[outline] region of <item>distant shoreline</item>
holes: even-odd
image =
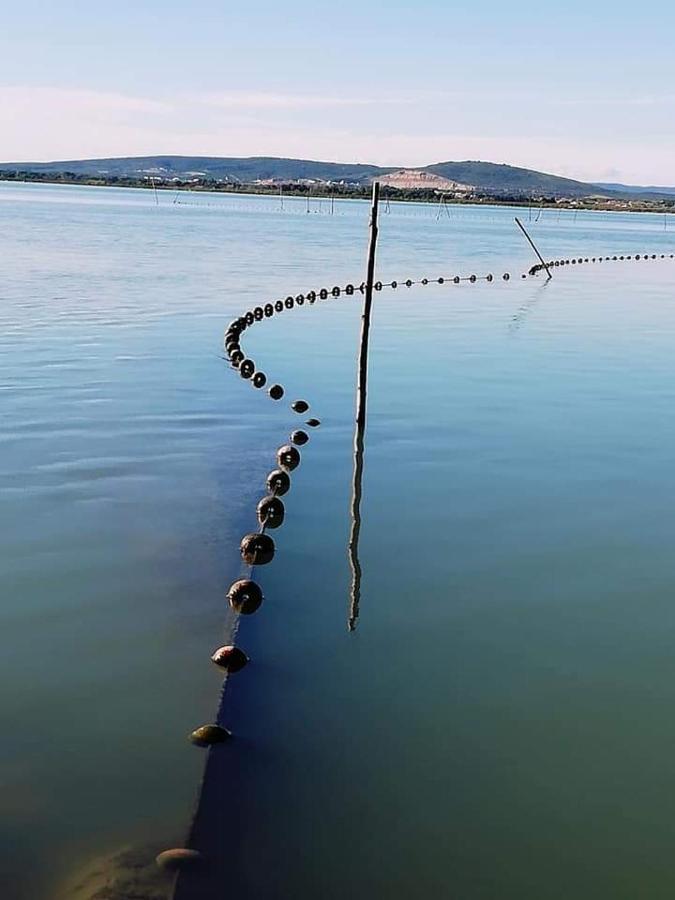
[[[371,188],[318,185],[309,186],[301,184],[261,185],[250,183],[240,184],[215,182],[183,183],[170,183],[122,177],[107,178],[61,174],[15,173],[0,170],[0,182],[77,186],[130,188],[143,190],[169,192],[258,195],[291,199],[334,200],[347,199],[368,200]],[[611,198],[532,198],[524,196],[505,196],[484,194],[468,197],[454,197],[428,190],[402,189],[382,186],[380,198],[394,202],[409,202],[459,206],[506,206],[548,210],[578,210],[604,212],[634,212],[658,214],[675,214],[675,200],[618,200]]]

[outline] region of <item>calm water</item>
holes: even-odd
[[[255,898],[410,898],[671,898],[675,887],[671,798],[675,785],[675,564],[675,261],[556,270],[554,280],[403,289],[377,295],[373,324],[361,557],[364,591],[357,630],[348,634],[348,559],[354,371],[360,303],[344,298],[276,317],[247,334],[245,347],[291,398],[306,397],[323,424],[303,451],[273,563],[259,573],[267,597],[258,615],[242,621],[238,639],[254,661],[228,685],[223,715],[238,737],[224,752],[231,783],[217,803],[235,812],[237,843],[221,842],[239,896]],[[220,358],[224,324],[257,301],[362,278],[367,205],[351,201],[322,207],[255,197],[173,196],[121,190],[0,184],[0,327],[2,574],[0,681],[3,900],[51,900],[64,878],[123,847],[180,842],[191,819],[206,756],[185,740],[192,728],[215,717],[222,682],[207,658],[229,632],[225,592],[240,570],[236,544],[248,529],[276,448],[300,418],[243,382]],[[533,262],[508,209],[462,208],[438,219],[432,206],[394,205],[382,217],[378,272],[388,278],[522,271]],[[546,256],[675,251],[675,225],[655,216],[549,213],[531,227]]]

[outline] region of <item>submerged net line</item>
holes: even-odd
[[[277,467],[268,474],[266,482],[267,493],[257,506],[258,529],[244,536],[241,543],[242,574],[230,587],[227,594],[230,606],[236,617],[231,633],[232,641],[236,637],[240,616],[257,612],[263,600],[262,588],[252,579],[255,569],[270,562],[275,554],[274,542],[267,532],[283,524],[285,509],[280,498],[291,488],[291,474],[302,460],[298,447],[309,443],[309,434],[303,430],[293,429],[289,437],[290,443],[280,446],[276,452]],[[200,827],[200,809],[203,804],[208,768],[216,763],[211,753],[230,738],[231,734],[223,724],[228,676],[244,667],[249,658],[235,646],[228,646],[216,651],[212,659],[225,673],[215,724],[202,726],[190,735],[194,744],[210,748],[209,758],[185,848],[166,851],[157,860],[177,872],[173,900],[189,897],[195,879],[208,878],[207,871],[193,864],[205,857],[205,845],[214,840],[207,822]],[[366,282],[309,291],[255,306],[230,322],[226,329],[224,341],[225,357],[242,378],[251,382],[254,388],[261,389],[267,384],[267,376],[242,349],[242,336],[253,325],[292,309],[343,296],[351,297],[366,293]],[[505,271],[498,279],[492,273],[429,277],[373,282],[374,291],[415,286],[508,283],[512,276]],[[675,253],[640,254],[563,258],[532,266],[520,279],[529,279],[550,268],[609,262],[675,259]],[[272,384],[266,392],[276,403],[284,398],[286,392],[281,384]],[[295,414],[304,415],[311,409],[307,400],[295,400],[289,405]],[[304,423],[312,429],[322,424],[315,418],[309,418]],[[358,615],[358,610],[351,609],[350,618]]]

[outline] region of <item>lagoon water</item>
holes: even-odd
[[[222,683],[208,656],[229,634],[225,591],[240,571],[237,543],[255,524],[255,509],[277,447],[300,422],[286,402],[303,396],[322,423],[302,452],[273,563],[259,572],[266,599],[258,613],[241,621],[237,638],[253,662],[228,683],[222,715],[237,736],[225,752],[232,781],[217,802],[236,824],[237,840],[221,842],[237,895],[261,900],[425,897],[500,900],[671,898],[675,886],[673,796],[675,723],[675,260],[606,263],[555,271],[553,282],[519,277],[533,263],[509,209],[461,207],[439,216],[433,206],[393,204],[382,216],[377,270],[384,279],[509,271],[510,282],[401,288],[375,295],[361,541],[362,599],[355,632],[347,629],[351,575],[348,559],[355,356],[360,310],[359,295],[286,312],[245,334],[246,351],[288,392],[280,404],[245,383],[221,358],[226,321],[258,302],[362,278],[368,205],[354,200],[324,205],[262,197],[167,194],[126,190],[0,184],[0,327],[2,582],[0,678],[3,900],[52,900],[68,879],[125,847],[168,846],[182,839],[193,815],[206,756],[186,740],[191,729],[215,717]],[[547,257],[675,251],[675,223],[652,215],[544,212],[531,231]]]

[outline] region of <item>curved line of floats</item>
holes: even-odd
[[[285,508],[281,498],[291,487],[291,472],[301,463],[299,447],[309,442],[309,434],[301,428],[290,433],[290,443],[280,446],[276,453],[277,467],[269,473],[266,480],[267,494],[257,505],[259,530],[243,536],[240,547],[242,560],[250,569],[270,563],[275,553],[275,543],[266,530],[278,527],[284,522]],[[242,350],[241,336],[252,325],[304,304],[313,305],[317,301],[365,293],[365,281],[358,285],[348,284],[343,288],[336,286],[287,297],[255,307],[230,323],[225,331],[224,347],[230,363],[243,379],[250,381],[254,388],[261,389],[267,385],[267,377]],[[229,588],[227,595],[231,607],[238,615],[255,613],[262,603],[263,593],[259,585],[249,577],[236,580]],[[675,253],[562,258],[533,266],[520,277],[525,279],[549,268],[616,261],[674,259]],[[384,282],[378,280],[373,286],[376,291],[432,284],[490,283],[496,281],[493,273],[481,276],[473,274],[468,276],[455,276]],[[177,848],[160,853],[156,861],[161,868],[176,871],[202,860],[200,851],[189,848]],[[218,648],[211,660],[228,675],[240,671],[249,661],[247,655],[237,646],[229,645]],[[232,736],[229,730],[217,724],[206,724],[192,732],[190,739],[197,746],[208,747],[226,742]],[[269,397],[278,402],[285,396],[283,385],[274,383],[267,390]],[[300,415],[306,414],[310,408],[309,403],[302,399],[291,402],[291,410]],[[317,418],[308,418],[305,424],[314,429],[321,424]],[[509,282],[512,276],[507,271],[500,276],[502,281]]]

